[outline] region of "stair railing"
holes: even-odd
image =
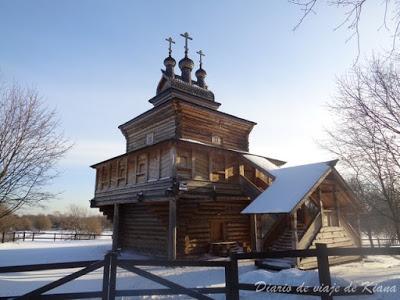
[[[251,181],[246,177],[242,175],[241,174],[239,180],[244,192],[253,200],[263,192],[263,190],[257,186]]]
[[[302,237],[298,243],[298,248],[296,249],[304,249],[308,248],[311,244],[313,240],[318,233],[322,226],[322,219],[321,212],[319,212],[304,233]]]
[[[288,229],[289,216],[288,214],[284,214],[277,220],[271,228],[266,234],[263,238],[263,247],[266,248],[269,246],[271,246],[274,241],[285,232],[286,229]]]
[[[350,234],[353,239],[354,240],[355,240],[357,247],[361,247],[361,239],[360,235],[357,230],[355,230],[353,226],[352,226],[341,214],[339,218],[340,222],[340,226],[344,228],[346,232]]]

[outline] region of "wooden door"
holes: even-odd
[[[224,241],[225,239],[225,229],[224,222],[220,220],[212,220],[210,223],[210,236],[211,242]]]

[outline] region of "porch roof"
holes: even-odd
[[[289,213],[301,201],[328,175],[330,171],[335,165],[337,160],[332,161],[315,163],[268,170],[275,178],[271,185],[246,207],[241,213],[248,214],[273,213]]]

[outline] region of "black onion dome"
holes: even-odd
[[[168,58],[165,58],[164,62],[164,66],[166,67],[170,66],[174,67],[176,64],[176,62],[174,58],[170,56],[166,57]]]
[[[205,78],[207,74],[205,70],[201,68],[200,68],[195,72],[195,76],[198,78]]]
[[[179,68],[182,69],[188,69],[192,70],[194,66],[194,62],[189,58],[187,57],[185,57],[179,61]]]

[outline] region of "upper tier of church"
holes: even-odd
[[[175,95],[178,95],[186,100],[209,108],[216,109],[220,106],[220,103],[215,102],[215,98],[213,93],[208,88],[205,81],[207,74],[203,67],[202,57],[205,56],[202,50],[198,50],[199,58],[199,67],[195,73],[196,80],[192,80],[192,73],[194,66],[194,61],[188,57],[188,42],[191,38],[188,33],[180,35],[185,38],[185,53],[183,58],[179,62],[179,67],[181,71],[181,75],[175,74],[176,61],[172,56],[172,49],[171,47],[174,42],[171,38],[166,39],[169,43],[169,55],[164,61],[165,70],[162,70],[162,77],[157,87],[156,96],[148,101],[156,106],[163,103]]]
[[[185,39],[184,56],[178,63],[180,74],[175,74],[176,61],[172,55],[172,44],[176,43],[170,38],[166,39],[169,44],[169,54],[164,60],[165,69],[161,70],[162,75],[157,87],[156,95],[148,101],[155,107],[119,126],[127,142],[127,152],[139,149],[169,139],[180,139],[204,144],[225,149],[248,151],[249,147],[248,139],[251,131],[256,123],[248,120],[225,113],[218,110],[220,103],[216,102],[213,92],[209,90],[205,80],[207,75],[203,67],[203,60],[204,54],[202,50],[198,50],[199,60],[199,66],[195,73],[196,81],[192,77],[192,72],[195,66],[194,62],[189,56],[188,41],[192,40],[188,33],[180,34]]]

